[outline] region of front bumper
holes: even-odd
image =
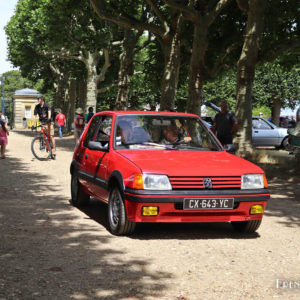
[[[267,189],[259,190],[224,190],[192,191],[173,191],[163,192],[157,191],[149,193],[150,191],[125,189],[125,204],[128,220],[135,222],[217,222],[240,221],[245,221],[262,219],[263,214],[258,214],[250,215],[250,210],[251,206],[258,204],[262,205],[264,210],[266,209],[267,202],[270,197],[270,193]],[[208,209],[202,210],[183,210],[183,202],[186,197],[200,198],[219,198],[230,197],[234,199],[234,205],[233,209],[216,209],[212,210]],[[158,206],[158,216],[142,216],[142,208],[145,206]]]

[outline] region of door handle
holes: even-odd
[[[88,154],[85,154],[85,159],[88,159]]]
[[[256,133],[258,133],[258,131],[253,131]]]

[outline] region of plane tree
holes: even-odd
[[[110,60],[109,56],[111,52],[112,43],[114,32],[118,37],[118,31],[114,30],[113,26],[108,27],[93,14],[88,1],[77,1],[23,0],[18,3],[15,15],[11,19],[6,28],[6,32],[8,37],[9,53],[9,57],[15,66],[19,66],[24,73],[28,70],[33,71],[46,63],[58,66],[57,61],[65,60],[68,61],[79,61],[84,67],[86,71],[87,97],[87,105],[95,108],[97,99],[98,88],[98,84],[105,79],[105,75],[110,65]]]
[[[159,42],[164,59],[164,67],[161,85],[161,93],[160,104],[162,111],[168,107],[174,107],[174,104],[178,82],[178,77],[180,66],[180,49],[182,45],[181,33],[183,22],[182,14],[176,10],[168,7],[158,0],[122,1],[90,0],[93,7],[98,16],[102,19],[110,21],[127,29],[132,29],[153,34]]]
[[[247,15],[247,21],[245,29],[243,47],[237,65],[237,94],[236,113],[239,120],[239,123],[236,141],[239,145],[239,153],[243,155],[251,155],[253,151],[252,144],[252,111],[253,85],[256,65],[260,62],[268,61],[272,61],[290,51],[295,51],[299,53],[299,6],[296,1],[292,0],[288,1],[279,1],[275,3],[275,1],[255,0],[236,0],[241,11]]]
[[[277,61],[270,63],[266,63],[257,67],[255,77],[253,91],[253,101],[254,105],[267,106],[271,108],[272,120],[273,124],[279,125],[279,120],[281,108],[285,108],[288,107],[294,109],[298,104],[300,100],[300,89],[299,85],[300,79],[300,69],[298,65],[290,69],[283,66]]]

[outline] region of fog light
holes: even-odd
[[[263,206],[261,205],[253,205],[250,210],[250,214],[262,214],[264,211]]]
[[[142,208],[142,215],[145,216],[154,216],[158,215],[158,207],[150,206],[146,206]]]

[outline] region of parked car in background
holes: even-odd
[[[227,152],[212,133],[198,116],[192,114],[165,112],[108,111],[95,114],[83,133],[75,149],[71,169],[71,191],[72,203],[76,206],[87,205],[91,196],[107,204],[109,230],[116,235],[125,235],[133,232],[137,222],[231,222],[233,228],[241,232],[250,233],[257,230],[262,220],[263,214],[270,196],[265,175],[262,169],[248,161]]]
[[[277,126],[271,122],[267,120],[262,117],[256,116],[252,116],[252,142],[254,146],[272,146],[278,149],[282,149],[289,150],[290,148],[288,136],[287,128],[282,128]],[[212,103],[206,100],[205,104],[213,109],[218,112],[221,111],[219,107]]]
[[[271,122],[261,117],[252,116],[252,141],[254,146],[274,146],[278,149],[283,148],[281,149],[289,150],[289,142],[287,128],[282,128],[277,126]]]

